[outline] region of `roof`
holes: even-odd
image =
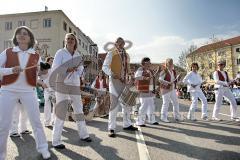
[[[201,53],[217,49],[222,48],[229,46],[231,46],[235,45],[240,44],[240,36],[239,36],[232,38],[218,42],[206,45],[199,48],[190,54],[195,53]]]

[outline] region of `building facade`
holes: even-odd
[[[190,67],[191,63],[196,62],[199,64],[199,72],[203,79],[207,81],[209,83],[214,83],[213,80],[213,73],[217,68],[217,63],[219,60],[223,60],[227,63],[226,64],[225,70],[228,72],[229,76],[231,79],[236,77],[238,71],[240,71],[240,36],[233,38],[206,45],[201,47],[197,49],[193,52],[188,55],[186,60],[187,62],[187,70],[190,71]]]
[[[97,56],[98,48],[96,44],[87,36],[67,17],[63,11],[59,10],[54,10],[50,11],[33,12],[12,14],[0,15],[0,49],[2,51],[7,48],[12,46],[11,40],[16,27],[22,26],[26,26],[30,28],[33,32],[37,42],[36,48],[38,49],[41,56],[43,60],[48,56],[54,56],[57,50],[64,47],[64,39],[66,33],[73,33],[77,36],[78,40],[78,46],[77,50],[83,55],[85,61],[85,67],[87,72],[86,77],[89,81],[93,77],[95,77],[97,72]]]

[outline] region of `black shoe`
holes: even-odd
[[[159,123],[157,122],[155,122],[151,125],[159,125]]]
[[[88,142],[92,142],[92,139],[90,137],[86,137],[88,138],[81,139],[81,141]]]
[[[133,127],[131,124],[129,127],[123,128],[123,130],[136,131],[139,129],[137,127]]]
[[[108,136],[113,138],[116,137],[115,131],[114,130],[110,130],[108,134]]]
[[[144,124],[140,125],[136,125],[142,127],[146,127],[146,125]]]
[[[63,144],[61,144],[53,147],[56,149],[65,149],[65,145]]]
[[[14,133],[10,134],[10,137],[20,137],[20,134],[18,133]]]
[[[21,134],[31,134],[32,132],[28,130],[24,130],[26,131],[21,132]]]
[[[68,119],[70,122],[75,122],[75,121],[72,116],[69,116]]]

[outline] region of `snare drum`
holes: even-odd
[[[131,106],[135,106],[136,104],[136,98],[138,97],[138,93],[136,92],[131,91],[129,88],[129,86],[126,86],[123,91],[119,98],[119,101],[125,105],[131,107]]]

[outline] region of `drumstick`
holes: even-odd
[[[39,66],[41,65],[36,65],[28,67],[27,67],[23,69],[22,70],[22,71],[34,68]]]

